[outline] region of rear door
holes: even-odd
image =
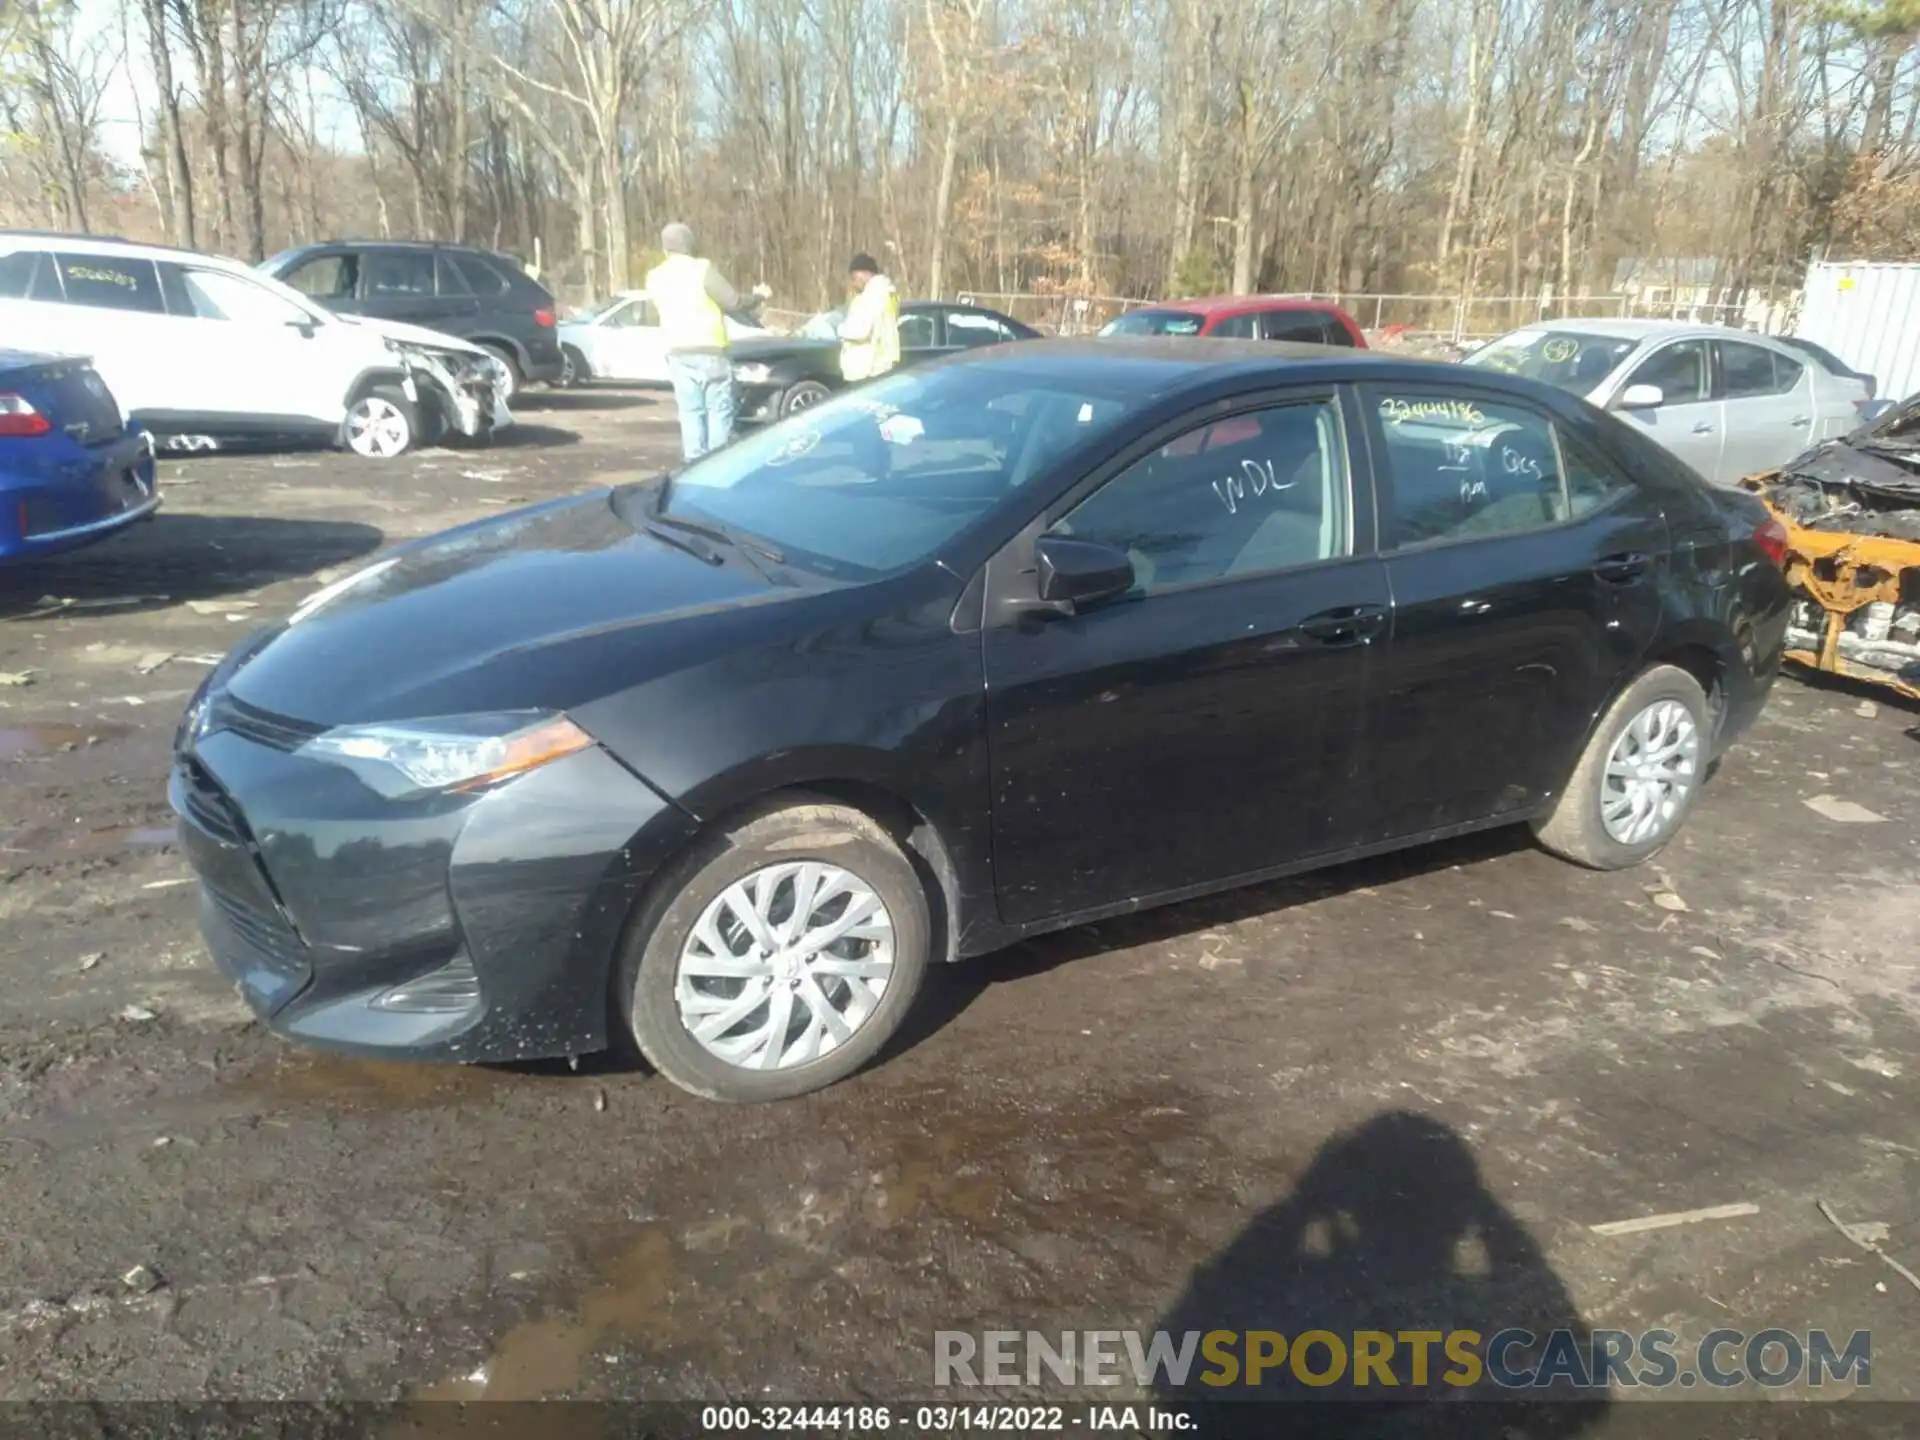
[[[1726,427],[1725,405],[1716,396],[1712,380],[1710,342],[1699,337],[1665,343],[1635,362],[1620,389],[1635,385],[1652,385],[1664,392],[1661,406],[1643,409],[1617,409],[1616,413],[1711,481],[1721,473]]]
[[[371,247],[360,253],[360,297],[363,313],[370,316],[438,328],[439,321],[472,301],[470,294],[463,300],[453,296],[444,301],[438,291],[434,250],[424,247],[396,248]]]
[[[939,311],[932,309],[917,309],[901,313],[897,323],[902,365],[920,363],[948,353],[949,348],[944,326]]]
[[[1778,353],[1771,348],[1740,341],[1716,341],[1727,430],[1718,472],[1708,477],[1727,486],[1748,475],[1777,467],[1809,447],[1816,437],[1816,397],[1814,391],[1814,366]]]
[[[442,251],[435,251],[435,273],[438,303],[433,321],[437,327],[461,334],[471,328],[481,311],[481,301],[467,279],[464,268],[454,263],[454,258]]]
[[[1262,313],[1259,318],[1261,338],[1279,342],[1318,344],[1329,344],[1329,318],[1319,311],[1296,309],[1275,309]],[[1341,330],[1339,343],[1349,343]]]
[[[1232,414],[1211,413],[1168,427],[1062,500],[990,563],[984,649],[993,794],[993,855],[1002,917],[1016,924],[1206,885],[1352,845],[1366,819],[1349,801],[1365,759],[1360,746],[1374,642],[1384,630],[1388,597],[1382,564],[1371,552],[1370,507],[1354,506],[1348,443],[1355,416],[1329,386],[1246,398]],[[1033,538],[1043,530],[1113,546],[1132,557],[1136,580],[1129,594],[1079,614],[1034,618],[999,603],[1033,586]]]
[[[1661,615],[1660,578],[1668,550],[1667,523],[1659,500],[1636,485],[1586,432],[1528,404],[1440,380],[1426,384],[1363,387],[1376,462],[1377,495],[1394,614],[1373,709],[1368,776],[1376,825],[1368,839],[1392,840],[1531,810],[1563,785],[1594,716],[1653,639]]]

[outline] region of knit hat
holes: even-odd
[[[670,254],[692,254],[695,247],[695,234],[687,224],[674,222],[664,226],[660,235],[661,249]]]
[[[868,254],[863,252],[855,254],[849,265],[849,273],[859,273],[880,274],[880,268],[876,261]]]

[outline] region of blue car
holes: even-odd
[[[30,354],[0,348],[0,565],[88,545],[153,514],[160,504],[153,449],[146,432],[123,421],[117,401],[87,359]]]

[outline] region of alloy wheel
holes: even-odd
[[[680,950],[674,995],[685,1032],[714,1057],[744,1069],[781,1070],[815,1061],[849,1041],[878,1008],[893,973],[895,935],[892,917],[871,884],[847,869],[815,860],[767,865],[732,883],[706,907]]]
[[[1660,699],[1638,712],[1623,729],[1608,755],[1601,781],[1601,818],[1607,834],[1620,845],[1639,846],[1664,836],[1675,824],[1697,780],[1700,762],[1700,731],[1689,708],[1675,699]]]
[[[364,457],[380,459],[397,457],[407,449],[412,437],[412,428],[408,416],[391,401],[379,395],[362,397],[349,411],[346,422],[346,438],[348,446],[353,452]]]

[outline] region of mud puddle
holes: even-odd
[[[292,1051],[282,1058],[230,1078],[225,1084],[229,1092],[262,1101],[291,1104],[319,1104],[352,1110],[409,1109],[496,1098],[512,1085],[535,1083],[529,1075],[511,1070],[465,1065],[359,1059],[316,1051]]]

